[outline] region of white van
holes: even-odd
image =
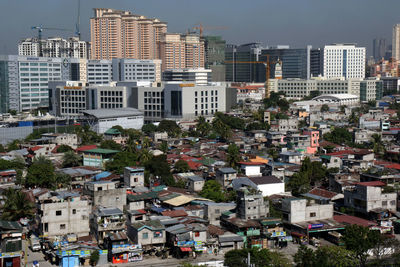
[[[33,252],[38,251],[42,250],[41,249],[41,246],[39,238],[33,235],[32,235],[30,239],[30,247]]]

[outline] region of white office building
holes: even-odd
[[[149,83],[156,82],[161,82],[161,60],[149,60],[127,59],[112,59],[113,69],[113,77],[114,81],[130,82],[134,81],[151,82]]]
[[[332,45],[325,45],[323,53],[323,69],[324,77],[328,79],[340,78],[351,79],[364,79],[365,75],[366,47],[357,47],[353,44],[334,44]]]
[[[400,24],[397,24],[393,26],[392,41],[392,58],[396,59],[398,62],[400,59]]]

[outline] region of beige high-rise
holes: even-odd
[[[399,61],[400,59],[400,24],[395,24],[393,28],[392,43],[392,58],[394,58]]]
[[[156,19],[150,19],[143,16],[130,14],[132,12],[111,9],[99,8],[94,8],[95,17],[90,19],[91,35],[91,59],[98,59],[126,58],[139,59],[154,59],[159,58],[157,51],[157,44],[160,40],[162,35],[167,32],[167,24]]]
[[[160,57],[162,61],[162,70],[180,69],[191,68],[204,68],[204,64],[205,62],[204,58],[205,54],[204,47],[204,41],[200,39],[199,35],[182,35],[174,33],[165,33],[159,44]]]

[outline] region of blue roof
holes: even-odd
[[[157,207],[154,206],[150,209],[153,211],[158,212],[156,213],[161,213],[166,210],[165,208]]]
[[[99,179],[104,178],[110,176],[111,174],[110,172],[104,171],[106,172],[102,172],[94,176],[95,181],[96,180],[101,180]]]

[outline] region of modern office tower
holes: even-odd
[[[1,81],[7,86],[0,88],[2,96],[0,100],[6,102],[1,107],[2,112],[7,112],[9,109],[19,111],[25,111],[37,108],[48,106],[48,81],[65,80],[69,80],[71,76],[71,62],[78,62],[80,59],[44,58],[9,55],[0,57],[0,65],[2,65],[0,76],[6,79]]]
[[[204,68],[204,58],[205,54],[204,49],[204,41],[197,35],[190,34],[186,35],[182,35],[174,33],[165,33],[162,38],[159,44],[159,49],[160,57],[162,61],[162,70],[178,69],[195,68]]]
[[[167,81],[190,82],[188,81],[193,82],[197,85],[207,85],[210,81],[211,83],[212,70],[210,69],[198,68],[200,69],[177,69],[167,70],[163,72],[163,81]]]
[[[44,57],[76,58],[86,59],[88,57],[87,50],[87,42],[79,40],[76,36],[68,39],[64,39],[60,37],[53,37],[55,38],[50,38],[40,41],[36,38],[28,38],[20,41],[18,45],[18,54],[21,56],[32,56],[37,57],[41,55]],[[39,42],[42,44],[40,46]]]
[[[332,79],[310,79],[312,80],[296,79],[270,80],[270,90],[276,92],[281,92],[285,93],[285,96],[289,98],[298,99],[308,96],[314,91],[318,91],[321,95],[328,94],[349,94],[358,96],[361,101],[378,100],[382,97],[383,83],[381,80],[373,78],[369,78],[364,80],[360,79],[350,79],[346,80]]]
[[[323,65],[324,77],[328,79],[337,78],[353,79],[355,78],[364,79],[365,77],[366,51],[365,47],[357,47],[353,44],[335,44],[331,45],[325,45],[323,53],[324,61]]]
[[[87,109],[86,96],[86,86],[89,85],[82,81],[52,81],[48,83],[49,91],[49,110],[50,114],[57,116],[68,117],[72,117],[72,118],[81,116],[83,111]]]
[[[144,116],[144,122],[149,123],[160,122],[164,117],[164,87],[147,87],[139,86],[133,88],[133,107],[143,112]]]
[[[398,77],[381,77],[380,79],[383,83],[383,87],[382,91],[384,95],[398,94],[400,91],[400,78]]]
[[[227,92],[230,93],[233,91],[227,90],[227,85],[223,83],[210,84],[206,86],[198,86],[192,83],[164,83],[164,117],[177,120],[186,119],[194,119],[199,116],[213,116],[214,113],[219,111],[224,112],[229,111],[228,103],[227,99],[230,99],[230,96],[227,96]]]
[[[392,39],[392,58],[394,58],[399,61],[400,59],[400,24],[396,24],[393,28]]]
[[[374,39],[373,42],[373,57],[376,62],[380,60],[385,57],[386,52],[387,48],[386,43],[386,39]]]
[[[310,77],[307,78],[316,77],[322,76],[323,72],[323,51],[319,48],[315,48],[317,49],[311,49],[310,52],[310,66],[309,64],[310,72]]]
[[[126,59],[112,59],[112,72],[114,81],[129,82],[139,81],[142,82],[161,82],[161,60],[148,60]]]
[[[368,78],[360,82],[360,100],[361,102],[365,102],[379,100],[382,98],[383,94],[383,82],[381,81],[377,78],[371,77],[373,78]]]
[[[94,8],[94,17],[90,19],[91,35],[91,59],[98,59],[128,58],[133,59],[154,59],[159,58],[157,50],[157,44],[160,40],[162,35],[167,32],[167,24],[156,19],[150,19],[139,15],[135,15],[128,11],[124,11],[102,8]]]
[[[221,81],[225,81],[225,53],[226,41],[221,38],[221,36],[204,36],[205,46],[205,68],[212,70],[211,76],[211,80],[215,82]]]
[[[225,56],[226,62],[225,66],[226,70],[226,81],[235,82],[263,82],[262,79],[263,78],[265,83],[265,66],[261,64],[244,63],[242,62],[258,61],[261,50],[263,48],[260,43],[250,43],[238,46],[234,45],[226,45]],[[262,72],[264,73],[263,77],[258,77],[260,76]]]
[[[90,84],[109,84],[113,79],[113,74],[112,61],[110,60],[88,60],[87,63],[87,82]]]

